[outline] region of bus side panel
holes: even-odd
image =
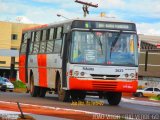
[[[48,87],[47,80],[47,55],[45,54],[39,54],[38,56],[37,54],[38,65],[39,79],[39,86],[44,87]]]
[[[59,60],[57,60],[58,56],[54,54],[47,54],[47,69],[48,67],[47,71],[47,75],[48,87],[51,88],[55,88],[56,85],[55,84],[56,79],[57,67],[58,66],[55,66],[59,64],[55,63],[55,61],[59,62]]]
[[[39,77],[38,68],[37,55],[29,55],[28,58],[28,69],[29,67],[28,72],[29,73],[32,71],[33,72],[34,80],[34,84],[35,86],[39,86]],[[28,74],[29,75],[28,78],[31,78],[29,77],[32,75]],[[29,79],[29,80],[30,80],[31,79]]]
[[[19,60],[19,76],[20,80],[24,83],[26,83],[26,74],[24,73],[26,73],[25,69],[26,65],[25,67],[26,59],[26,55],[20,55]]]

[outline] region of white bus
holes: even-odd
[[[92,92],[97,93],[98,95],[107,99],[110,105],[118,105],[121,99],[122,92],[135,92],[137,88],[138,82],[138,42],[136,28],[135,24],[131,22],[116,21],[105,19],[74,19],[52,24],[40,26],[25,30],[23,30],[23,35],[21,45],[19,63],[19,70],[20,78],[27,86],[30,91],[31,96],[36,97],[44,97],[47,91],[55,91],[58,95],[59,100],[64,101],[68,101],[69,99],[76,100],[84,100],[87,93]]]

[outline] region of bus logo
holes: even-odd
[[[88,67],[83,67],[83,70],[87,70],[94,71],[94,68]]]

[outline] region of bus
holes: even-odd
[[[30,92],[31,96],[36,97],[44,97],[48,91],[57,94],[60,101],[79,100],[84,100],[88,93],[96,93],[101,98],[107,99],[110,105],[117,105],[121,102],[122,92],[136,92],[137,87],[138,83],[138,39],[137,34],[136,27],[135,23],[105,19],[95,19],[83,18],[85,19],[76,18],[78,19],[68,20],[51,24],[44,25],[28,29],[23,30],[20,50],[19,63],[19,70],[20,80],[26,83],[27,87]]]

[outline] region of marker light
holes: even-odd
[[[132,73],[130,74],[131,78],[134,78],[136,76],[134,75],[136,74]]]
[[[129,74],[127,73],[126,72],[125,77],[128,78]]]
[[[83,72],[79,73],[82,75],[80,76],[84,76],[85,73]]]
[[[74,76],[78,76],[79,75],[79,71],[75,71],[74,74]]]

